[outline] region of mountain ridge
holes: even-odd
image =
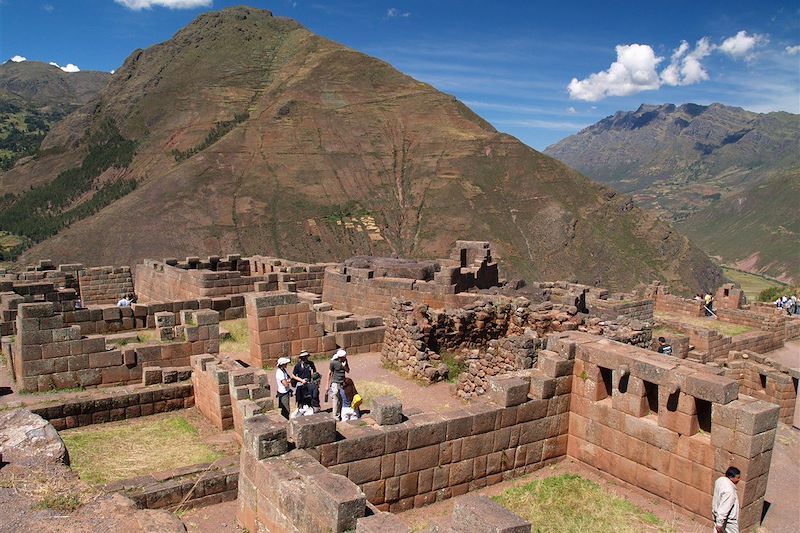
[[[341,259],[360,254],[438,257],[458,238],[492,240],[510,273],[542,279],[573,277],[585,282],[623,288],[660,278],[686,291],[712,285],[720,279],[719,269],[675,230],[632,208],[628,200],[496,130],[459,101],[395,70],[390,65],[315,35],[293,21],[248,8],[233,8],[202,15],[167,42],[131,54],[96,99],[52,129],[44,143],[49,147],[76,145],[79,152],[87,151],[87,140],[74,138],[74,131],[98,131],[102,124],[111,125],[105,131],[136,143],[135,155],[125,167],[108,167],[96,180],[135,180],[137,188],[31,248],[22,257],[23,262],[44,257],[100,262],[133,262],[144,258],[203,253],[264,253],[307,260]],[[38,166],[59,164],[59,154],[15,168],[1,179],[10,187],[26,174],[39,175]]]
[[[783,112],[758,113],[716,103],[706,106],[688,103],[677,106],[673,104],[643,105],[633,112],[620,111],[546,148],[545,152],[583,173],[624,193],[633,195],[636,204],[670,221],[700,244],[710,253],[729,263],[748,267],[751,272],[763,273],[789,281],[800,278],[800,268],[792,257],[800,247],[800,226],[774,208],[774,201],[759,191],[762,186],[786,195],[795,203],[800,200],[796,187],[788,187],[782,192],[774,188],[777,182],[792,184],[800,178],[800,115]],[[734,224],[725,217],[744,215],[738,204],[749,206],[747,226]],[[748,198],[758,198],[760,203],[751,202]]]

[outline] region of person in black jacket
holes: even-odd
[[[298,378],[304,379],[306,383],[297,387],[296,392],[296,401],[299,408],[303,406],[310,406],[315,413],[320,411],[320,407],[319,384],[322,376],[317,372],[314,362],[309,360],[309,353],[303,350],[299,355],[299,360],[294,369],[293,374]]]

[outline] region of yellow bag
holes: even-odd
[[[358,410],[363,400],[360,394],[355,394],[353,398],[351,403],[351,407],[354,411]]]

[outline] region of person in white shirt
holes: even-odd
[[[289,420],[290,408],[290,397],[292,393],[291,384],[291,380],[294,379],[302,384],[306,384],[306,380],[295,376],[287,370],[287,366],[290,362],[289,357],[280,357],[277,362],[276,376],[277,392],[277,397],[282,416]]]
[[[118,301],[116,305],[121,308],[126,307],[131,307],[131,302],[126,295],[123,295]]]
[[[712,503],[712,513],[716,533],[739,533],[738,523],[739,507],[738,494],[737,496],[736,485],[740,481],[741,473],[739,469],[735,467],[729,467],[724,475],[715,481]]]

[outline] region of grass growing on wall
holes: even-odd
[[[584,479],[574,474],[565,474],[531,482],[505,491],[501,494],[493,497],[496,502],[533,524],[532,531],[544,533],[599,533],[616,532],[620,533],[650,531],[670,532],[674,531],[653,514],[642,509],[623,498],[611,494],[592,481]]]

